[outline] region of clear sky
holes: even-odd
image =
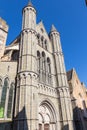
[[[72,68],[75,68],[81,81],[83,81],[86,85],[87,87],[87,8],[85,4],[85,0],[32,0],[32,2],[37,11],[37,23],[41,20],[43,20],[43,22],[48,33],[50,31],[51,25],[52,24],[54,24],[57,29],[60,33],[61,37],[61,41],[64,55],[65,59],[66,69],[68,70]],[[15,39],[15,37],[19,34],[21,30],[22,20],[22,9],[28,2],[28,0],[0,0],[0,17],[1,17],[6,20],[9,26],[9,31],[8,35],[7,44],[8,44]]]

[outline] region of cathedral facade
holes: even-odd
[[[36,24],[36,10],[30,2],[26,7],[23,8],[22,30],[18,37],[12,42],[9,46],[5,47],[5,42],[7,35],[8,29],[8,25],[2,20],[0,20],[3,26],[0,26],[0,31],[3,33],[0,33],[0,51],[1,49],[0,58],[0,130],[75,130],[73,120],[73,113],[72,109],[70,93],[67,78],[63,55],[60,38],[60,35],[53,24],[49,34],[48,35],[44,26],[42,22]]]

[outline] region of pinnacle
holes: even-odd
[[[33,5],[31,1],[32,0],[29,0],[28,5],[28,6],[32,6],[33,8]]]
[[[52,25],[51,30],[51,32],[56,31],[57,31],[57,30],[54,25]]]

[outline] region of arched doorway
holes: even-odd
[[[39,119],[39,130],[56,130],[56,116],[55,111],[50,103],[46,101],[45,101],[41,103],[39,107],[39,111],[38,115]]]

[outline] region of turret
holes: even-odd
[[[37,75],[36,58],[36,47],[37,41],[36,24],[36,11],[32,4],[29,1],[29,3],[25,8],[24,6],[23,13],[23,21],[21,34],[20,47],[19,60],[17,76],[16,96],[15,106],[14,123],[14,130],[34,130],[36,126],[31,123],[37,121],[36,116],[35,118],[36,112],[35,115],[33,114],[35,110],[32,109],[34,109],[33,94],[32,89],[34,89],[36,93],[35,87],[36,89]],[[33,125],[30,125],[31,124]]]
[[[50,35],[51,37],[50,38],[52,39],[53,47],[54,48],[53,50],[54,54],[56,52],[62,52],[60,39],[60,35],[58,31],[57,30],[54,25],[52,25]]]
[[[8,32],[8,26],[6,22],[1,18],[0,19],[0,58],[3,56],[5,48],[6,41]]]
[[[60,109],[62,112],[62,117],[61,115],[62,119],[60,120],[63,120],[63,125],[66,126],[67,126],[66,129],[72,130],[74,129],[73,126],[73,117],[71,103],[70,94],[68,84],[66,73],[64,62],[63,52],[62,51],[60,39],[60,35],[59,33],[53,25],[52,26],[50,34],[50,39],[52,43],[53,49],[54,63],[55,61],[56,74],[57,84],[58,82],[56,90],[57,89],[58,91],[58,97],[60,100]],[[65,128],[64,129],[65,130]]]
[[[31,2],[29,2],[28,5],[23,8],[23,16],[22,29],[29,29],[27,28],[35,30],[36,24],[36,11]]]
[[[50,38],[52,43],[53,49],[53,53],[55,58],[56,70],[57,76],[58,86],[68,86],[67,82],[66,73],[65,67],[63,54],[60,40],[60,34],[59,33],[54,26],[53,24],[51,30],[50,34]]]
[[[20,51],[19,67],[19,71],[36,71],[34,67],[35,67],[34,65],[35,63],[34,62],[36,62],[35,55],[36,54],[35,49],[37,43],[37,39],[36,34],[37,36],[36,31],[36,11],[32,4],[32,3],[29,2],[27,6],[23,8],[23,20],[21,36]],[[29,63],[32,63],[33,62],[34,64],[32,65]]]

